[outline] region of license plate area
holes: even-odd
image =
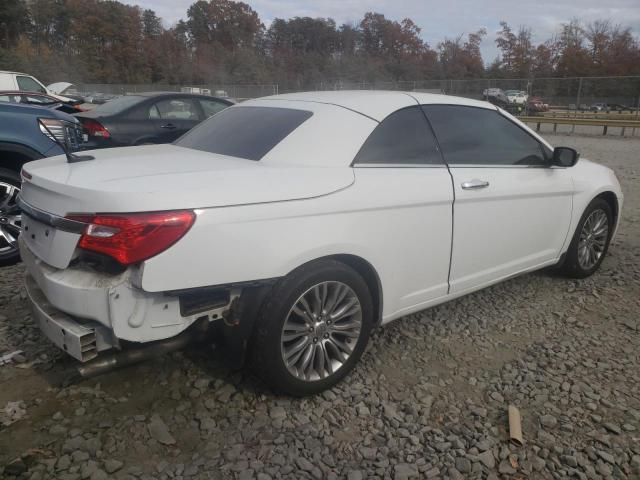
[[[22,237],[27,246],[34,255],[46,263],[56,268],[63,269],[67,267],[73,257],[80,235],[76,233],[66,232],[41,222],[23,212],[22,217]]]

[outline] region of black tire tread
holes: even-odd
[[[0,168],[0,182],[2,180],[17,184],[17,186],[20,186],[21,182],[20,174],[16,171],[4,168]],[[20,255],[17,251],[14,255],[0,255],[0,267],[14,265],[20,261]]]
[[[591,275],[597,271],[607,253],[614,227],[613,220],[613,212],[608,202],[602,198],[596,196],[585,209],[578,223],[565,257],[563,264],[559,268],[560,273],[567,277],[579,279],[585,278]],[[609,233],[603,254],[600,259],[592,269],[588,270],[584,270],[579,264],[577,257],[577,251],[580,233],[589,214],[596,209],[603,209],[607,215],[609,222]]]
[[[332,259],[324,259],[305,264],[284,277],[274,285],[271,293],[263,304],[256,322],[250,344],[249,365],[253,372],[275,391],[295,396],[303,396],[317,393],[328,388],[342,379],[359,359],[366,345],[373,323],[371,295],[364,279],[350,267],[343,263]],[[283,305],[292,292],[312,276],[319,275],[324,272],[335,274],[335,272],[347,272],[357,284],[357,289],[364,293],[365,298],[359,298],[363,307],[363,325],[364,345],[359,352],[354,352],[348,361],[350,365],[343,368],[331,382],[324,380],[307,384],[302,388],[293,388],[290,381],[282,376],[276,362],[280,360],[269,354],[269,335],[274,333],[270,330],[280,323],[280,319],[272,317]]]

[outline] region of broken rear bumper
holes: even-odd
[[[20,241],[21,255],[27,271],[25,283],[36,321],[46,336],[57,345],[78,360],[86,361],[96,356],[99,351],[120,346],[120,340],[141,343],[145,343],[172,338],[180,334],[197,320],[206,317],[210,320],[220,319],[229,308],[229,303],[210,310],[189,314],[181,311],[180,296],[160,292],[148,293],[134,285],[135,270],[131,268],[118,275],[103,274],[82,266],[70,266],[65,269],[57,269],[48,265],[33,254],[24,242]]]
[[[95,358],[99,351],[106,350],[115,347],[118,343],[111,330],[95,322],[89,321],[82,322],[53,307],[46,299],[42,291],[31,276],[27,275],[25,279],[25,285],[28,297],[31,303],[33,317],[46,337],[67,353],[78,360],[85,362]]]

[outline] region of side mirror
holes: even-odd
[[[556,147],[553,152],[552,163],[553,165],[563,167],[570,167],[574,166],[577,162],[579,158],[580,154],[574,149],[569,147]]]

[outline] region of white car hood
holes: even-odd
[[[346,188],[354,182],[353,170],[347,167],[318,167],[287,165],[276,165],[203,152],[172,145],[154,145],[150,146],[116,148],[83,152],[79,155],[93,155],[95,159],[69,164],[63,155],[27,163],[24,167],[23,185],[21,195],[24,201],[37,208],[58,215],[66,215],[70,213],[132,212],[207,208],[306,199],[324,195]]]
[[[73,85],[72,83],[66,82],[57,82],[51,84],[47,86],[47,89],[51,92],[55,94],[60,94]]]

